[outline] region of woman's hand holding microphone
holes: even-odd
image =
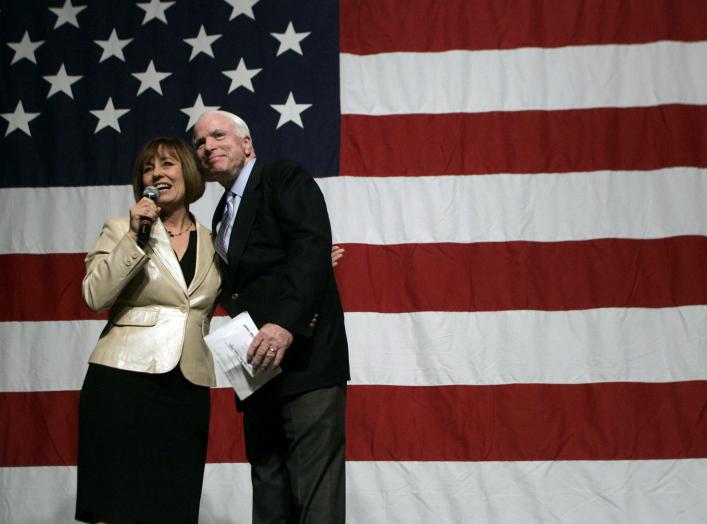
[[[130,230],[128,234],[136,241],[138,238],[138,234],[142,221],[146,219],[152,223],[159,215],[160,209],[154,201],[147,197],[142,197],[130,210]]]

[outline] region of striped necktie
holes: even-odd
[[[235,195],[233,192],[229,191],[227,195],[223,214],[215,242],[215,248],[217,252],[223,259],[227,261],[227,255],[229,240],[227,233],[230,224],[233,218],[234,208],[234,199]]]

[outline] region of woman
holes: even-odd
[[[99,239],[86,257],[86,275],[83,281],[83,299],[93,311],[110,310],[109,319],[92,354],[80,397],[77,520],[88,522],[197,522],[206,453],[210,409],[209,386],[216,385],[212,358],[203,341],[221,284],[210,232],[189,213],[189,205],[201,196],[206,188],[191,148],[179,139],[161,137],[147,142],[138,154],[133,171],[132,183],[136,201],[128,217],[109,219],[104,225]],[[150,239],[142,249],[136,240],[141,216],[153,219]],[[155,186],[159,191],[158,203],[141,196],[146,186]]]
[[[205,462],[210,410],[209,386],[215,385],[213,361],[203,341],[221,284],[210,232],[189,213],[189,205],[202,195],[206,187],[191,148],[179,139],[162,137],[147,141],[136,158],[131,181],[136,200],[127,217],[110,219],[104,225],[99,239],[86,257],[86,273],[82,288],[84,301],[93,311],[110,310],[109,319],[92,354],[80,397],[78,475],[76,519],[81,521],[118,523],[197,522]],[[141,216],[153,219],[150,239],[142,248],[137,242]],[[158,203],[141,196],[146,186],[155,186],[159,191]],[[345,250],[333,245],[332,262],[335,266]]]

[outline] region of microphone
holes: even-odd
[[[153,222],[151,218],[141,216],[138,231],[138,242],[142,247],[148,242],[151,232],[151,228]],[[141,195],[150,199],[155,202],[157,202],[159,195],[159,190],[154,186],[147,186]]]

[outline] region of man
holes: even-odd
[[[343,523],[345,519],[345,482],[344,459],[346,382],[349,378],[348,352],[343,315],[331,263],[331,229],[325,203],[319,187],[301,166],[290,162],[267,163],[257,159],[247,125],[237,115],[213,110],[202,115],[194,128],[194,147],[209,179],[219,182],[226,190],[214,214],[212,227],[216,248],[221,256],[223,285],[221,304],[232,317],[247,310],[260,329],[248,350],[248,358],[255,367],[266,369],[281,365],[283,372],[239,405],[243,412],[246,453],[252,469],[254,523],[279,522]]]

